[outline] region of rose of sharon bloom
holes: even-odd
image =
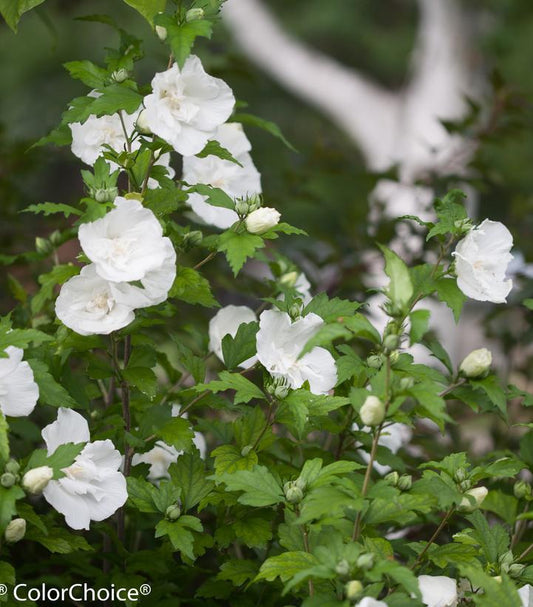
[[[528,584],[517,590],[522,603],[522,607],[533,607],[533,586]]]
[[[454,579],[444,576],[435,576],[423,575],[418,577],[419,586],[422,596],[422,602],[428,607],[456,607],[458,603],[457,583]]]
[[[247,231],[253,234],[262,234],[278,224],[281,216],[277,210],[269,207],[262,207],[255,210],[248,215],[245,220],[245,224]]]
[[[506,270],[509,263],[513,258],[510,252],[513,244],[512,236],[507,228],[501,223],[486,219],[478,226],[470,231],[457,245],[454,255],[458,286],[464,294],[473,299],[481,301],[489,301],[495,303],[503,303],[512,288],[512,280],[506,280]]]
[[[198,153],[204,148],[209,138],[213,136],[218,126],[227,121],[234,107],[235,99],[230,88],[225,82],[206,73],[198,57],[190,55],[181,70],[176,64],[164,72],[156,74],[152,81],[152,93],[146,96],[144,100],[145,111],[144,120],[150,130],[173,146],[176,151],[185,156],[190,156]]]
[[[97,159],[106,151],[108,146],[117,153],[124,152],[127,148],[126,132],[131,142],[131,152],[140,149],[141,142],[138,138],[131,141],[142,107],[141,105],[132,115],[122,111],[122,122],[119,113],[99,117],[92,115],[83,123],[70,123],[72,137],[71,152],[88,165],[93,166]],[[160,155],[153,164],[166,167],[169,178],[174,177],[175,171],[169,166],[170,160],[170,154],[166,153]],[[148,181],[148,187],[152,189],[158,187],[157,181],[151,178]],[[115,162],[107,161],[113,171],[120,167]],[[95,90],[88,94],[93,97],[100,96]]]
[[[220,143],[222,147],[226,148],[242,166],[231,161],[222,159],[214,155],[210,155],[204,158],[189,156],[183,158],[183,180],[192,185],[200,183],[221,189],[233,199],[262,193],[260,175],[253,163],[250,153],[251,145],[243,130],[242,125],[238,123],[227,123],[218,127],[213,139]],[[215,206],[206,202],[206,197],[196,193],[190,193],[187,201],[196,215],[204,222],[222,229],[227,229],[239,219],[235,210]]]
[[[251,309],[246,306],[241,306],[230,305],[221,308],[209,322],[209,349],[223,362],[222,340],[227,335],[235,336],[241,324],[253,322],[257,320],[255,313]],[[246,369],[252,366],[256,361],[258,357],[254,356],[240,363],[240,367]]]
[[[299,359],[299,355],[309,339],[315,335],[324,322],[318,315],[311,313],[293,322],[289,315],[277,310],[268,310],[263,312],[260,317],[260,327],[256,339],[258,360],[274,378],[283,378],[287,380],[291,388],[300,388],[305,381],[309,381],[310,391],[315,394],[324,394],[334,387],[337,380],[337,372],[334,358],[329,351],[321,347],[315,347]]]
[[[89,529],[90,521],[101,521],[109,517],[126,502],[128,496],[125,477],[118,471],[122,460],[121,455],[109,439],[91,442],[87,421],[78,413],[69,409],[59,408],[57,420],[43,429],[42,435],[47,447],[48,455],[52,455],[59,446],[68,442],[79,443],[87,443],[71,465],[63,469],[65,476],[57,480],[50,481],[44,489],[43,494],[46,500],[59,512],[64,515],[67,525],[74,529]]]
[[[354,606],[357,607],[387,607],[387,604],[385,602],[377,600],[371,597],[365,597],[359,602]]]
[[[79,229],[79,241],[84,252],[94,264],[98,275],[107,280],[117,282],[141,281],[151,272],[159,269],[174,250],[169,238],[163,236],[162,226],[152,211],[146,208],[138,200],[119,197],[114,200],[115,208],[98,220],[82,224]],[[169,277],[170,287],[175,277]]]
[[[0,410],[5,416],[19,417],[29,415],[33,410],[39,397],[39,390],[37,385],[34,380],[33,371],[27,362],[22,360],[24,352],[20,348],[13,346],[9,346],[3,351],[8,355],[7,358],[0,358]]]
[[[72,277],[62,287],[55,305],[55,311],[58,318],[68,327],[80,335],[107,334],[125,327],[134,320],[134,299],[131,294],[132,287],[126,283],[113,283],[102,278],[97,274],[95,264],[91,264],[82,268],[80,275]]]

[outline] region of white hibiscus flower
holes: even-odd
[[[20,348],[13,346],[9,346],[3,351],[8,355],[7,358],[0,358],[0,410],[5,416],[19,417],[29,415],[33,410],[39,397],[39,390],[37,385],[34,380],[33,371],[27,362],[22,360],[24,352]]]
[[[324,394],[334,387],[337,380],[337,372],[334,359],[330,352],[321,347],[316,347],[299,359],[299,356],[306,343],[322,327],[323,321],[318,315],[311,313],[293,322],[289,315],[277,310],[267,310],[260,315],[260,328],[257,334],[257,357],[260,362],[274,378],[284,378],[292,388],[300,388],[305,381],[309,381],[310,391],[315,394]]]
[[[228,305],[218,311],[209,323],[209,349],[223,362],[222,340],[227,335],[235,336],[241,324],[253,322],[257,320],[255,313],[251,309],[246,306],[242,306]],[[240,363],[240,367],[246,369],[255,364],[257,357],[254,356]]]
[[[203,149],[209,138],[213,136],[218,126],[227,121],[234,107],[235,99],[230,88],[225,82],[206,73],[198,57],[190,55],[181,70],[176,64],[164,72],[156,74],[152,81],[152,93],[146,96],[144,100],[145,111],[143,120],[150,130],[173,146],[176,151],[185,156],[190,156],[198,153]]]
[[[68,327],[80,335],[107,334],[125,327],[134,320],[135,299],[131,292],[132,287],[126,283],[113,283],[102,278],[97,274],[95,265],[91,264],[82,268],[80,275],[72,277],[62,287],[55,305],[55,311],[58,318]]]
[[[457,584],[455,580],[446,576],[435,576],[423,575],[418,577],[419,588],[422,595],[422,602],[428,607],[456,607],[458,600]]]
[[[222,189],[229,196],[234,199],[261,193],[261,179],[249,153],[251,149],[251,145],[243,130],[242,125],[237,123],[228,123],[219,126],[215,134],[212,138],[220,143],[222,147],[226,148],[242,166],[227,160],[211,155],[204,158],[189,156],[183,158],[183,180],[192,185],[199,183]],[[206,223],[226,230],[238,220],[237,213],[231,209],[217,207],[205,202],[207,198],[197,193],[191,193],[188,198],[188,203],[199,218]]]
[[[454,254],[458,286],[464,294],[473,299],[481,301],[489,301],[495,303],[503,303],[512,288],[512,280],[506,280],[506,272],[508,264],[513,258],[510,252],[513,244],[512,236],[507,228],[501,223],[486,219],[480,225],[469,231],[467,235],[458,243]]]
[[[48,455],[53,454],[59,446],[68,442],[79,443],[87,443],[71,465],[63,469],[65,476],[57,480],[51,480],[43,490],[44,497],[57,511],[64,515],[67,525],[74,529],[89,529],[90,521],[101,521],[109,517],[126,502],[128,496],[125,477],[118,471],[122,460],[121,455],[109,439],[91,442],[87,421],[78,413],[69,409],[59,408],[57,420],[43,429],[42,435],[47,447]]]
[[[517,590],[522,603],[522,607],[533,607],[533,586],[528,584]]]

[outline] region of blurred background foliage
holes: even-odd
[[[35,236],[47,236],[55,227],[63,227],[60,219],[37,217],[19,212],[29,204],[46,201],[72,203],[83,194],[78,161],[67,148],[30,148],[33,143],[55,127],[70,98],[88,92],[81,83],[71,80],[61,64],[78,58],[101,62],[105,47],[116,44],[116,34],[103,24],[75,20],[82,15],[109,13],[125,29],[145,39],[146,57],[138,65],[137,81],[144,84],[167,64],[167,50],[137,13],[119,0],[49,0],[22,18],[17,36],[3,23],[0,27],[0,220],[0,235],[3,254],[33,249]],[[307,269],[315,283],[346,295],[360,292],[362,270],[361,251],[371,246],[375,238],[385,242],[392,233],[392,225],[382,225],[376,237],[368,235],[368,196],[378,177],[367,172],[360,154],[352,142],[324,116],[295,98],[248,62],[221,25],[213,39],[194,50],[202,56],[208,71],[227,80],[239,100],[248,104],[247,111],[277,123],[300,153],[291,152],[268,134],[249,126],[246,130],[253,144],[253,158],[262,175],[266,201],[281,210],[285,220],[306,229],[312,238],[285,239],[286,253],[296,261],[307,260]],[[514,235],[516,244],[528,260],[533,258],[533,171],[533,111],[533,76],[529,66],[533,51],[533,11],[530,0],[462,0],[475,26],[477,63],[498,88],[485,94],[489,108],[496,99],[503,100],[495,129],[484,139],[473,162],[477,170],[475,183],[480,193],[479,216],[505,221]],[[397,89],[406,81],[418,18],[415,0],[337,0],[329,4],[321,0],[264,0],[291,33],[347,65],[356,68],[386,86]],[[8,312],[13,302],[8,297],[4,270],[1,277],[1,312]],[[444,182],[436,185],[441,191],[450,185]]]

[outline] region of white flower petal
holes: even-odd
[[[48,455],[51,455],[60,445],[68,443],[82,443],[90,441],[89,427],[86,419],[74,410],[59,407],[56,421],[46,426],[42,431],[42,436],[46,444]]]
[[[8,346],[5,350],[8,356],[7,358],[0,358],[0,410],[5,416],[19,417],[29,415],[33,410],[39,397],[39,390],[37,385],[34,380],[33,371],[27,362],[22,360],[23,354],[23,350],[13,346]]]
[[[255,313],[248,306],[242,306],[228,305],[218,311],[209,323],[209,349],[214,352],[219,359],[224,363],[222,348],[222,339],[229,334],[234,338],[241,324],[253,322],[257,320]],[[254,357],[242,362],[240,366],[243,368],[248,368],[254,364],[256,359]]]
[[[423,575],[418,577],[419,586],[422,596],[422,602],[428,607],[455,607],[458,601],[457,584],[455,580],[446,576],[435,576]]]

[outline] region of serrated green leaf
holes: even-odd
[[[251,548],[260,548],[265,546],[272,538],[272,525],[271,521],[259,516],[247,516],[242,518],[238,518],[233,524],[233,528],[238,539]]]
[[[452,310],[456,323],[459,320],[463,306],[466,300],[466,297],[459,288],[455,279],[449,278],[441,278],[435,282],[436,288],[439,299],[445,303]]]
[[[429,328],[430,312],[429,310],[415,310],[409,315],[411,328],[409,334],[410,340],[410,344],[418,343],[427,332]]]
[[[43,213],[46,217],[53,214],[62,213],[67,218],[71,215],[82,215],[83,212],[69,205],[61,203],[43,202],[45,203],[33,204],[22,210],[22,212],[30,212],[36,214]]]
[[[136,10],[152,25],[153,25],[154,16],[165,11],[167,0],[124,0],[124,2]]]
[[[26,493],[17,485],[15,485],[9,488],[5,488],[0,485],[0,535],[3,535],[5,529],[13,517],[16,513],[16,504],[17,500],[24,498]]]
[[[167,36],[166,40],[169,44],[172,50],[175,60],[181,69],[190,54],[197,37],[202,37],[211,38],[212,32],[212,23],[204,19],[196,20],[188,22],[178,23],[168,15],[161,14],[154,16],[153,21],[158,25],[165,27],[167,31]]]
[[[4,561],[0,561],[0,578],[4,584],[10,585],[14,585],[16,581],[16,574],[15,570],[12,565]]]
[[[83,450],[85,443],[66,443],[58,446],[56,450],[49,457],[45,449],[38,449],[33,452],[26,466],[26,471],[35,468],[42,466],[48,466],[52,468],[54,472],[53,478],[57,479],[64,476],[62,469],[72,465],[79,453]]]
[[[219,305],[212,293],[209,281],[205,278],[195,269],[182,266],[178,268],[175,280],[169,293],[169,297],[174,297],[193,305],[198,304],[207,307],[211,307]]]
[[[155,538],[168,536],[173,548],[192,560],[195,558],[193,549],[194,543],[194,536],[181,521],[182,516],[176,521],[161,520],[156,526],[155,531]]]
[[[256,251],[266,246],[264,240],[260,236],[246,232],[238,233],[232,230],[226,230],[219,238],[218,250],[224,253],[235,277],[237,275],[247,260],[255,255]]]
[[[80,273],[80,267],[74,265],[69,263],[55,266],[50,272],[40,275],[38,281],[42,286],[39,292],[31,298],[31,309],[34,314],[39,313],[42,309],[47,301],[52,300],[54,293],[54,287],[61,285],[70,278]]]
[[[358,309],[361,307],[361,303],[335,297],[330,299],[326,293],[323,292],[316,295],[307,305],[304,311],[304,315],[312,312],[318,315],[326,322],[330,322],[342,320],[353,317]]]
[[[314,555],[307,552],[299,551],[290,551],[269,558],[262,564],[259,572],[254,581],[264,580],[271,581],[279,577],[282,582],[286,582],[300,572],[319,564],[318,560]]]
[[[71,533],[65,529],[59,528],[48,529],[47,535],[38,529],[30,529],[26,534],[25,539],[36,541],[53,553],[63,554],[67,554],[78,551],[93,551],[94,549],[86,540],[83,536]]]
[[[107,71],[90,61],[86,60],[74,61],[64,63],[63,65],[72,78],[80,80],[89,87],[93,89],[104,87],[107,77]]]
[[[489,375],[488,377],[477,380],[470,380],[470,385],[476,389],[484,391],[495,406],[500,410],[504,417],[507,417],[507,400],[505,392],[498,379],[495,375]]]
[[[238,470],[252,470],[258,461],[257,453],[254,451],[250,451],[245,455],[243,456],[240,450],[233,445],[223,445],[213,450],[211,454],[215,459],[214,467],[217,475],[219,476],[225,473],[232,473]]]
[[[160,438],[166,443],[173,446],[176,450],[181,451],[190,449],[194,437],[194,433],[187,419],[180,417],[174,417],[169,420],[160,428],[156,432],[157,436]]]
[[[181,498],[184,511],[188,511],[194,507],[212,491],[214,483],[206,478],[205,463],[200,456],[195,454],[184,454],[179,457],[176,463],[171,465],[169,469],[169,473],[175,486],[181,490]]]
[[[157,491],[157,488],[146,480],[129,476],[127,479],[128,497],[129,501],[141,512],[146,513],[154,513],[158,512],[158,508],[155,505],[153,497]]]
[[[214,479],[216,483],[225,482],[228,491],[240,491],[244,492],[238,498],[239,503],[252,506],[259,507],[274,505],[283,501],[284,497],[280,484],[278,482],[265,466],[255,466],[252,471],[246,470],[239,470],[231,474],[225,473],[215,476]]]
[[[251,358],[256,355],[256,337],[259,327],[258,321],[249,323],[242,323],[238,328],[237,332],[233,338],[230,334],[225,335],[222,340],[222,345],[223,357],[226,367],[231,370],[235,368],[241,363]]]
[[[97,89],[102,94],[98,97],[77,97],[71,101],[69,109],[64,112],[62,119],[63,123],[84,122],[92,115],[99,117],[105,115],[110,115],[115,114],[121,111],[131,114],[137,110],[141,104],[143,99],[142,95],[124,84],[112,84],[108,86]]]
[[[206,145],[202,151],[196,154],[196,157],[200,158],[204,158],[210,155],[213,155],[224,160],[226,160],[236,164],[242,167],[243,166],[238,160],[234,158],[230,151],[222,146],[219,142],[215,140],[210,140]]]
[[[125,380],[131,385],[135,387],[151,399],[153,399],[157,393],[157,377],[152,369],[144,367],[131,367],[129,366],[121,372]]]
[[[198,392],[209,391],[215,393],[228,390],[236,390],[234,404],[247,403],[253,399],[265,400],[266,397],[259,387],[243,376],[237,373],[231,373],[228,371],[222,371],[219,375],[219,379],[212,381],[207,384],[198,384],[194,389]]]
[[[45,0],[0,0],[0,12],[11,29],[16,33],[19,20],[24,13],[42,4]]]
[[[240,586],[249,580],[253,579],[257,573],[257,565],[254,561],[245,559],[229,559],[221,565],[219,573],[217,575],[217,579],[231,581],[234,586]]]
[[[35,359],[28,359],[28,363],[32,369],[34,375],[34,379],[39,388],[39,400],[54,407],[80,408],[80,405],[76,402],[65,388],[59,383],[58,383],[50,373],[47,366],[43,361]]]
[[[379,245],[385,259],[385,272],[390,279],[389,285],[386,290],[388,296],[393,304],[401,309],[405,307],[410,300],[413,294],[413,286],[408,268],[403,260],[395,253],[383,245]]]
[[[279,139],[291,150],[294,152],[298,152],[294,146],[286,139],[278,125],[273,122],[265,120],[249,113],[237,113],[232,117],[232,121],[239,122],[252,125],[262,129]]]

